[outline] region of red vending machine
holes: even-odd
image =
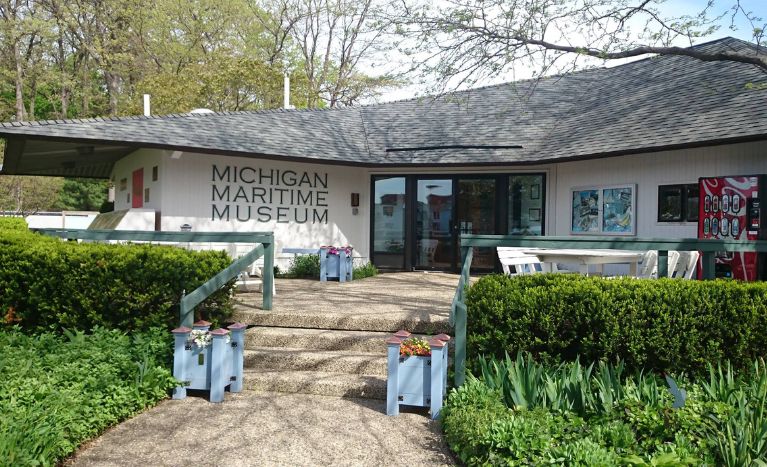
[[[763,175],[748,176],[712,177],[699,179],[699,205],[698,238],[705,239],[724,239],[746,242],[767,238],[762,222],[760,199],[767,200],[764,194],[767,183],[767,178]],[[764,255],[750,252],[717,252],[715,262],[715,276],[750,281],[765,279],[765,266],[767,266]]]

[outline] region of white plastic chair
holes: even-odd
[[[669,277],[685,279],[693,279],[700,253],[696,251],[683,251],[679,252],[675,252],[677,257],[672,269],[671,258],[671,252],[669,252]]]
[[[537,256],[527,254],[516,248],[510,247],[497,247],[497,253],[504,272],[506,274],[511,276],[533,274],[541,272],[541,261]],[[511,272],[511,266],[514,266],[514,273]]]
[[[636,276],[639,278],[657,278],[658,270],[658,250],[648,250],[643,256],[641,262],[641,268]]]
[[[421,252],[421,261],[428,261],[427,265],[428,264],[433,264],[435,261],[435,257],[436,251],[440,240],[434,239],[423,239],[418,242],[419,248]]]

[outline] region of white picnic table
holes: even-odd
[[[526,254],[537,256],[542,263],[544,272],[552,272],[552,264],[563,263],[578,264],[580,273],[584,275],[589,275],[589,265],[597,265],[597,272],[602,272],[602,265],[607,264],[616,264],[629,263],[629,273],[632,277],[637,275],[637,265],[642,258],[644,253],[640,251],[593,249],[549,249],[533,248],[527,249],[525,248],[520,250]]]

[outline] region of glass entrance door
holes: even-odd
[[[373,239],[373,254],[376,266],[385,269],[405,269],[406,221],[406,177],[373,177],[373,200],[372,207]]]
[[[414,263],[416,268],[423,269],[449,269],[453,267],[453,253],[452,220],[454,200],[452,179],[418,179],[416,183],[415,230],[415,246]]]
[[[497,219],[496,200],[496,179],[488,177],[484,178],[459,178],[457,184],[456,227],[456,235],[461,234],[496,234]],[[472,268],[482,270],[493,270],[495,262],[495,248],[475,248],[473,254]],[[460,255],[456,247],[456,257],[460,263]]]

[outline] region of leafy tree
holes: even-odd
[[[20,215],[27,215],[42,211],[55,209],[56,197],[64,181],[60,178],[44,177],[12,176],[0,175],[0,211],[9,212]]]
[[[664,15],[664,0],[452,0],[444,3],[404,4],[387,12],[387,17],[396,24],[397,30],[405,39],[403,48],[413,60],[414,65],[429,74],[435,73],[441,85],[457,86],[511,71],[516,64],[531,67],[536,74],[566,71],[594,63],[585,59],[606,60],[623,59],[650,54],[689,56],[700,60],[748,63],[767,71],[767,41],[765,20],[745,7],[749,0],[700,0],[700,10],[682,15]],[[719,52],[687,47],[710,37],[724,26],[736,29],[746,23],[753,42],[760,46],[755,50],[734,50]],[[762,0],[755,0],[754,5],[762,4]]]
[[[321,107],[323,99],[330,107],[355,104],[362,98],[373,96],[382,88],[394,86],[398,83],[393,77],[385,75],[373,78],[358,72],[361,60],[378,50],[383,42],[382,37],[387,27],[387,22],[381,22],[380,7],[372,0],[282,0],[278,5],[279,9],[287,12],[291,36],[301,54],[303,70],[309,86],[306,104],[310,107]]]
[[[103,204],[107,200],[108,188],[108,181],[85,179],[65,179],[58,194],[58,199],[56,206],[58,209],[71,211],[98,211]]]

